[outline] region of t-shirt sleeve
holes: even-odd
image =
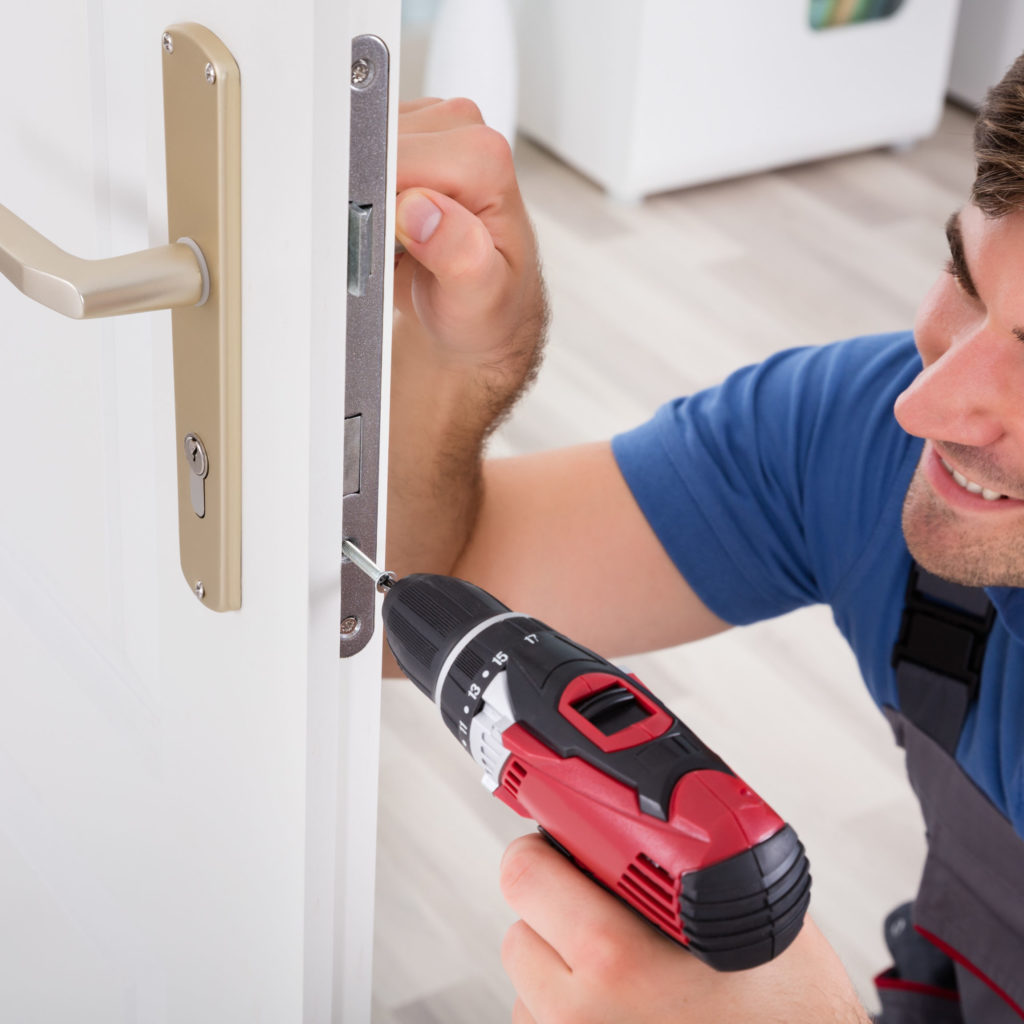
[[[897,516],[906,482],[908,438],[893,420],[892,403],[919,369],[910,334],[873,336],[817,348],[793,349],[735,373],[719,386],[664,405],[648,423],[613,439],[613,450],[628,485],[673,562],[708,607],[727,622],[741,624],[775,616],[804,605],[829,600],[875,531],[881,514]]]

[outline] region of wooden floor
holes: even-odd
[[[524,140],[516,147],[522,185],[540,238],[555,313],[549,354],[539,382],[492,446],[496,454],[510,454],[606,437],[646,419],[663,400],[716,381],[732,369],[784,347],[908,327],[919,299],[944,264],[943,220],[964,200],[971,179],[970,116],[951,107],[934,138],[906,152],[871,152],[656,197],[638,206],[615,205],[590,183]],[[818,608],[674,650],[633,658],[628,665],[793,824],[808,848],[814,876],[813,914],[842,957],[865,1001],[874,1006],[870,978],[887,963],[879,925],[887,909],[913,894],[923,854],[922,825],[886,725],[870,701],[827,610]],[[480,1024],[507,1020],[514,996],[499,963],[500,940],[512,919],[497,890],[498,863],[506,842],[529,828],[479,786],[479,771],[441,724],[432,705],[412,686],[394,681],[384,690],[375,969],[374,1024]]]

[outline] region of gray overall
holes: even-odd
[[[929,851],[919,891],[910,911],[906,939],[927,946],[922,952],[946,966],[922,976],[897,964],[875,980],[882,1006],[879,1024],[1020,1024],[1024,1017],[1024,840],[957,763],[954,754],[966,712],[977,691],[985,642],[994,614],[983,591],[963,589],[913,567],[900,640],[893,653],[902,710],[885,709],[897,741],[905,751],[908,774],[923,811]]]

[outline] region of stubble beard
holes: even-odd
[[[935,494],[924,478],[920,465],[916,470],[907,491],[902,512],[903,533],[910,553],[924,569],[944,579],[967,586],[1024,586],[1024,529],[1017,535],[1007,535],[1005,531],[987,534],[979,524],[966,523]]]

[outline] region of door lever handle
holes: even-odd
[[[209,294],[209,277],[205,260],[197,244],[191,238],[130,254],[104,259],[84,259],[67,253],[35,230],[5,207],[0,204],[0,272],[27,296],[64,315],[77,320],[172,308],[202,305]]]

